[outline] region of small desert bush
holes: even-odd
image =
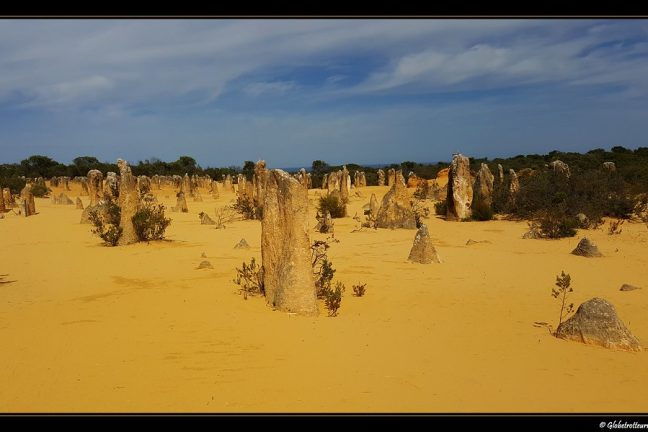
[[[328,259],[324,259],[319,269],[318,273],[316,273],[316,281],[315,281],[317,297],[320,298],[326,298],[326,293],[330,291],[332,280],[336,271],[332,266],[332,263]]]
[[[325,294],[325,304],[328,311],[329,316],[333,317],[337,316],[338,311],[341,305],[342,295],[345,290],[345,286],[341,282],[337,282],[335,288],[336,289],[328,289]]]
[[[122,229],[119,225],[120,223],[121,209],[115,202],[107,201],[100,205],[89,211],[89,218],[94,227],[91,231],[102,239],[109,246],[116,246],[122,233]]]
[[[254,200],[246,195],[241,195],[237,197],[236,203],[231,206],[235,211],[241,215],[244,220],[253,220],[255,219],[260,220],[262,217],[261,208],[256,206]]]
[[[34,197],[38,197],[40,198],[45,197],[49,194],[49,189],[46,187],[42,185],[38,184],[32,184],[31,189],[31,193],[32,193]]]
[[[137,211],[132,220],[138,239],[141,241],[160,240],[164,238],[166,228],[170,225],[172,219],[166,218],[164,213],[165,207],[161,204],[157,205],[147,205]]]
[[[562,271],[561,274],[556,277],[556,282],[555,284],[557,288],[552,288],[552,296],[557,299],[561,302],[561,306],[558,327],[563,322],[563,318],[566,318],[567,315],[573,312],[574,307],[574,303],[567,304],[567,300],[569,293],[573,292],[573,288],[571,288],[571,280],[570,275]]]
[[[337,195],[331,195],[327,194],[320,197],[318,205],[318,210],[321,214],[325,214],[328,210],[332,218],[342,218],[346,216],[346,205],[341,201]]]
[[[447,212],[447,205],[446,200],[441,200],[443,201],[439,201],[434,204],[435,212],[436,215],[446,216]]]
[[[372,228],[376,230],[377,229],[376,222],[377,224],[376,216],[370,210],[367,210],[364,212],[365,220],[363,223],[361,220],[361,228]]]
[[[219,229],[226,228],[226,223],[229,224],[233,222],[237,219],[237,214],[235,210],[230,206],[224,206],[215,210],[215,228]]]
[[[358,297],[363,297],[366,292],[366,283],[362,284],[353,285],[353,291],[355,296]]]
[[[610,220],[608,228],[608,235],[617,235],[621,233],[622,231],[622,226],[625,221],[621,219],[622,220],[618,220],[614,221]]]
[[[263,267],[257,264],[254,258],[252,258],[249,264],[243,262],[241,268],[236,268],[237,275],[233,282],[240,286],[239,292],[245,297],[243,298],[247,300],[248,295],[262,295],[265,293],[263,279]]]
[[[333,267],[331,262],[328,260],[327,253],[329,246],[328,242],[321,240],[316,240],[311,246],[311,264],[315,280],[317,298],[325,298],[326,291],[330,290],[332,280],[336,271]]]
[[[567,215],[567,214],[559,209],[555,209],[552,211],[541,212],[534,220],[537,227],[537,232],[544,238],[555,239],[575,236],[577,232],[576,229],[579,225],[579,221],[575,217]]]

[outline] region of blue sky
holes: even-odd
[[[583,151],[620,145],[630,148],[648,146],[648,20],[453,20],[449,19],[245,20],[49,20],[0,20],[0,163],[16,162],[33,154],[43,154],[65,163],[80,155],[92,155],[109,162],[121,157],[133,162],[154,157],[169,161],[190,154],[203,166],[241,165],[243,160],[265,159],[271,166],[307,166],[317,158],[333,164],[448,160],[455,151],[482,158],[553,151]]]

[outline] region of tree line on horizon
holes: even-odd
[[[640,147],[634,150],[619,146],[614,146],[609,151],[599,148],[584,153],[553,151],[543,155],[537,154],[519,155],[507,158],[470,158],[471,169],[477,171],[482,163],[486,163],[493,173],[497,171],[497,164],[501,164],[506,172],[510,169],[517,171],[525,168],[540,169],[550,162],[558,159],[568,164],[575,172],[584,172],[599,168],[603,162],[615,162],[619,176],[637,192],[648,191],[648,147]],[[33,155],[18,163],[8,164],[0,164],[0,186],[13,188],[17,178],[24,177],[29,178],[63,176],[71,177],[84,176],[92,169],[96,169],[105,174],[110,171],[119,172],[116,163],[103,162],[92,156],[81,156],[74,159],[71,164],[63,164],[47,156]],[[166,162],[155,158],[143,160],[131,165],[134,176],[145,175],[150,177],[154,175],[207,175],[214,179],[220,180],[223,175],[231,175],[244,174],[250,181],[254,172],[254,161],[244,161],[242,166],[214,167],[201,167],[194,158],[185,155],[172,162]],[[436,163],[421,163],[410,161],[405,161],[399,164],[385,164],[382,169],[401,169],[406,177],[411,172],[422,178],[434,179],[439,171],[449,166],[449,161],[440,161]],[[342,169],[342,165],[331,165],[322,160],[315,160],[307,171],[311,172],[314,187],[320,187],[323,176],[328,173]],[[376,185],[378,168],[347,162],[346,167],[353,175],[353,171],[364,171],[368,185]]]

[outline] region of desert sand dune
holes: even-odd
[[[167,240],[109,248],[90,232],[91,225],[79,223],[81,210],[36,197],[37,215],[27,218],[8,213],[0,223],[0,274],[14,283],[0,284],[0,411],[5,412],[459,412],[639,412],[647,410],[648,373],[646,352],[628,353],[560,340],[533,322],[558,323],[559,305],[550,292],[561,269],[571,274],[574,304],[599,296],[614,304],[621,319],[641,342],[648,345],[648,290],[618,291],[624,283],[648,288],[648,231],[645,224],[626,223],[621,235],[607,235],[605,229],[580,231],[577,237],[555,240],[522,240],[527,224],[508,221],[451,223],[432,215],[425,222],[442,263],[425,265],[407,262],[416,230],[367,229],[351,233],[359,225],[351,216],[361,213],[373,192],[380,203],[388,186],[360,188],[362,199],[350,192],[349,217],[335,220],[335,239],[328,252],[339,279],[347,288],[338,317],[328,318],[321,302],[318,317],[301,317],[270,310],[260,296],[244,300],[233,281],[235,268],[254,257],[260,262],[261,222],[235,221],[222,230],[200,223],[199,212],[214,216],[214,209],[230,203],[236,195],[221,187],[219,200],[202,190],[202,203],[187,199],[189,213],[170,212],[176,202],[175,189],[153,190],[173,221],[167,231]],[[604,257],[590,259],[570,254],[584,234],[596,243]],[[311,189],[309,214],[310,240],[325,239],[327,235],[314,232],[318,189]],[[351,285],[367,282],[366,296],[352,297]],[[70,199],[79,196],[80,186],[71,183]],[[214,269],[195,269],[207,258]],[[251,249],[234,249],[243,237]]]

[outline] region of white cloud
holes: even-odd
[[[536,83],[552,83],[566,85],[582,84],[619,85],[640,88],[646,87],[644,77],[648,72],[648,53],[643,43],[627,46],[623,44],[612,44],[604,49],[595,50],[588,55],[581,54],[587,49],[620,37],[629,37],[628,30],[608,24],[605,32],[598,31],[592,32],[585,31],[571,35],[565,35],[563,31],[552,31],[551,27],[536,35],[527,36],[523,33],[512,33],[510,37],[497,39],[487,43],[479,41],[488,39],[487,33],[464,47],[435,42],[433,48],[402,54],[380,69],[375,71],[353,90],[355,94],[391,91],[406,91],[403,86],[411,86],[414,92],[444,92],[460,90],[481,90],[526,85]]]
[[[329,84],[335,84],[339,82],[341,82],[347,79],[348,77],[344,75],[338,74],[336,75],[334,75],[327,77],[326,82]]]
[[[0,20],[0,103],[18,95],[29,98],[29,106],[81,108],[86,104],[102,103],[126,110],[132,105],[153,107],[165,105],[200,106],[215,100],[230,89],[233,83],[256,81],[243,88],[247,94],[258,97],[284,94],[297,88],[313,101],[318,97],[334,98],[381,92],[401,93],[405,86],[410,94],[504,87],[542,82],[565,84],[622,85],[647,94],[648,59],[639,55],[646,52],[645,44],[595,50],[585,57],[580,54],[586,49],[611,40],[647,36],[642,23],[623,21],[509,20],[307,20]],[[319,69],[331,74],[323,79],[327,86],[301,85],[298,78],[284,79],[281,74],[304,67]],[[343,79],[351,74],[361,80],[355,80]],[[366,63],[361,56],[372,59]]]
[[[114,87],[114,83],[110,80],[103,76],[91,76],[74,81],[62,82],[49,85],[33,90],[34,100],[30,101],[32,105],[50,105],[74,103],[85,102],[95,100]]]
[[[296,89],[299,87],[295,82],[291,81],[274,81],[272,82],[257,82],[251,83],[245,86],[243,90],[246,94],[253,96],[258,96],[267,94],[274,95],[280,95]]]

